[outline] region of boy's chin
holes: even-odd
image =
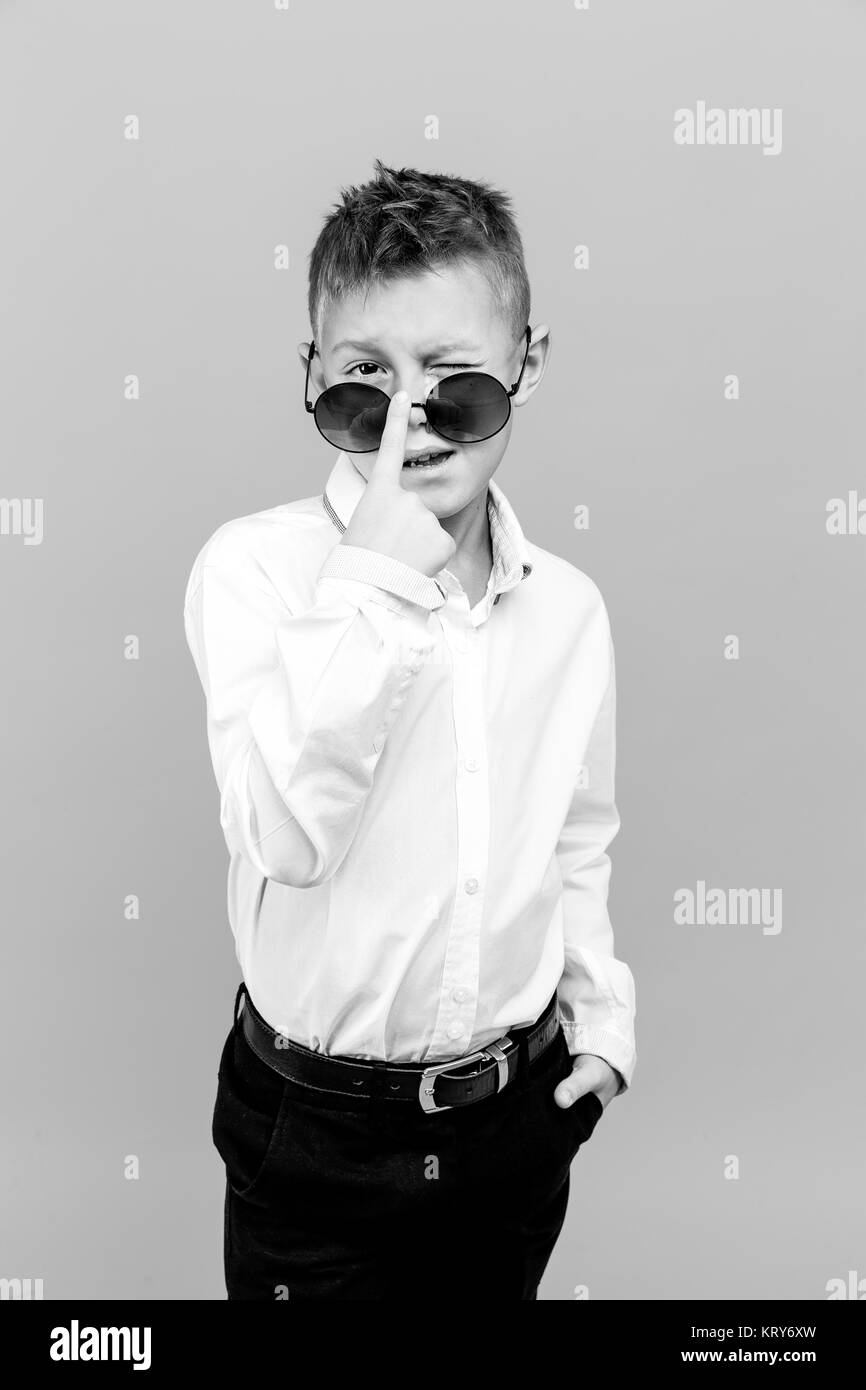
[[[431,507],[434,497],[441,499],[447,497],[452,500],[458,496],[468,498],[474,487],[465,467],[461,467],[459,459],[452,455],[443,466],[427,468],[420,466],[416,468],[403,467],[400,478],[403,488],[416,490],[423,496],[429,495]]]

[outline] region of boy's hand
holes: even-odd
[[[554,1098],[557,1104],[564,1108],[573,1103],[583,1094],[594,1091],[602,1103],[603,1109],[619,1091],[619,1077],[616,1071],[603,1059],[593,1054],[578,1054],[575,1058],[571,1075],[563,1081],[559,1083],[554,1092]]]
[[[391,400],[380,446],[362,496],[356,505],[341,541],[385,554],[433,577],[444,567],[455,551],[456,543],[415,491],[403,488],[401,480],[408,423],[411,406],[407,392],[398,392]]]

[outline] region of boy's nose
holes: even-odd
[[[413,405],[410,411],[409,422],[409,427],[426,428],[429,430],[429,423],[423,405],[416,405],[414,402],[421,399],[420,395],[419,397],[413,397]]]

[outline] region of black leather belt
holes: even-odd
[[[536,1024],[512,1029],[496,1041],[468,1055],[432,1065],[398,1064],[342,1058],[312,1051],[276,1032],[260,1015],[253,1004],[245,985],[241,985],[235,1007],[235,1021],[242,993],[245,997],[241,1017],[242,1032],[249,1046],[265,1064],[286,1077],[316,1090],[415,1102],[428,1114],[474,1103],[499,1092],[515,1077],[522,1048],[529,1066],[553,1043],[560,1028],[555,994]]]

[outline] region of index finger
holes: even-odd
[[[408,392],[400,391],[395,394],[390,403],[379,449],[371,470],[368,481],[385,479],[394,482],[400,477],[405,457],[405,444],[411,407]]]

